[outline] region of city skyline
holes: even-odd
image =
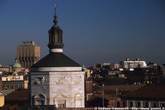
[[[127,0],[103,0],[105,1],[97,0],[73,0],[69,1],[63,0],[57,0],[57,12],[59,24],[64,32],[64,53],[65,53],[75,59],[82,64],[88,65],[96,63],[111,62],[118,62],[125,59],[126,57],[135,58],[139,57],[145,60],[161,63],[165,62],[164,58],[165,54],[163,46],[165,33],[165,23],[164,19],[165,17],[164,13],[165,9],[164,7],[165,3],[163,0],[133,0],[135,1]],[[12,1],[2,0],[0,3],[0,17],[1,15],[0,24],[0,41],[1,45],[0,47],[1,53],[0,58],[1,64],[9,64],[14,61],[16,54],[16,46],[20,44],[23,41],[29,40],[33,40],[38,43],[41,47],[42,57],[48,53],[48,47],[44,44],[48,44],[48,30],[51,25],[53,20],[54,6],[54,1],[52,0],[45,1],[37,0],[34,1],[30,0],[27,1],[23,0],[18,0]]]

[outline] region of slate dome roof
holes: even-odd
[[[50,52],[50,53],[40,60],[35,64],[31,67],[33,68],[40,67],[81,67],[81,65],[76,62],[64,54],[62,53],[54,53]]]

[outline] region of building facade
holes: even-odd
[[[28,42],[23,42],[22,44],[17,47],[17,51],[16,60],[20,63],[22,67],[30,68],[32,65],[38,61],[39,61],[40,57],[40,47],[33,41],[26,41]]]
[[[24,75],[9,75],[7,76],[2,76],[2,88],[3,90],[14,89],[14,90],[19,89],[28,89],[28,81],[25,77]]]
[[[57,23],[57,16],[54,16],[54,24],[49,31],[49,42],[48,46],[50,50],[49,54],[32,66],[32,69],[30,73],[30,91],[31,107],[34,107],[38,105],[52,106],[52,105],[58,108],[78,108],[83,107],[85,106],[85,102],[84,75],[84,71],[82,71],[82,67],[77,63],[64,54],[63,53],[63,35],[62,37],[63,32],[60,28]]]
[[[126,60],[122,62],[123,68],[128,69],[141,68],[146,68],[147,67],[147,63],[146,62],[139,59],[133,60],[131,60],[127,58]]]

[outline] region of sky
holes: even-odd
[[[150,61],[158,63],[165,63],[165,0],[57,0],[57,12],[59,24],[63,30],[64,36],[64,53],[72,58],[81,64],[86,65],[92,65],[96,63],[117,63],[123,60],[128,57],[131,58],[140,58],[149,62]],[[54,4],[54,0],[0,0],[0,64],[13,64],[16,56],[16,47],[23,41],[29,41],[34,40],[41,48],[41,53],[42,57],[46,55],[49,51],[47,47],[48,41],[48,31],[53,24]]]

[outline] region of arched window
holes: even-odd
[[[147,108],[149,107],[149,104],[146,100],[144,103],[144,107]]]
[[[121,102],[117,101],[117,107],[120,107],[120,103]]]
[[[45,105],[45,96],[41,94],[37,95],[36,95],[32,97],[32,105]]]
[[[141,105],[140,101],[138,101],[137,100],[136,105],[137,108],[141,107]]]
[[[129,103],[129,107],[133,107],[133,102],[131,100]]]

